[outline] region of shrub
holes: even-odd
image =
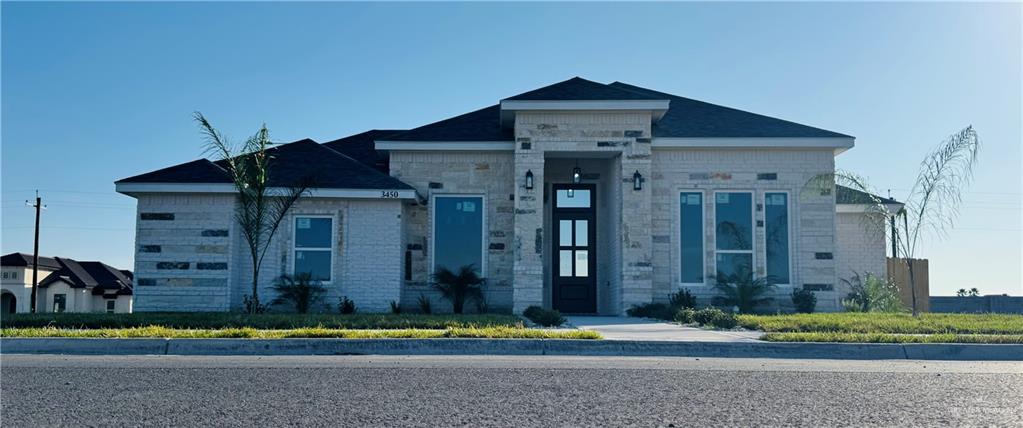
[[[294,276],[282,275],[274,283],[273,288],[278,295],[270,304],[277,305],[287,303],[293,304],[296,312],[304,314],[308,312],[310,307],[314,303],[320,299],[325,289],[319,282],[312,279],[311,274],[307,273],[300,273]]]
[[[738,320],[735,314],[728,312],[721,312],[721,314],[711,320],[711,325],[718,328],[725,329],[731,329],[735,328],[738,324]]]
[[[429,298],[422,294],[421,294],[417,302],[421,313],[426,314],[432,314],[432,304]]]
[[[357,310],[356,306],[353,301],[346,296],[342,296],[340,300],[339,305],[339,313],[344,314],[354,314]]]
[[[481,299],[482,295],[481,286],[486,282],[486,278],[481,278],[473,265],[467,265],[459,268],[457,273],[444,267],[439,267],[433,277],[433,287],[442,293],[443,298],[451,300],[453,307],[453,313],[458,314],[463,313],[464,304],[467,298]]]
[[[548,327],[555,327],[560,326],[567,320],[561,315],[560,311],[551,309],[550,310],[542,308],[538,306],[530,306],[523,311],[523,316],[538,325]]]
[[[676,310],[684,308],[696,308],[696,298],[686,287],[670,295],[669,298],[669,306]]]
[[[735,273],[727,276],[719,271],[715,287],[723,294],[717,298],[722,305],[738,307],[740,313],[752,313],[757,306],[771,302],[772,298],[763,296],[774,288],[773,278],[769,277],[754,278],[752,271],[747,267],[742,267]]]
[[[243,305],[245,309],[246,313],[253,314],[262,314],[268,312],[268,305],[262,304],[256,299],[253,298],[249,295],[243,295]]]
[[[852,312],[901,312],[905,310],[900,298],[897,286],[890,281],[878,277],[868,272],[864,278],[856,272],[850,280],[842,279],[843,282],[850,286],[852,290],[842,304],[845,310]]]
[[[724,312],[717,308],[712,307],[708,307],[695,311],[693,315],[693,321],[702,325],[708,325],[712,323],[715,319],[719,317],[724,316]]]
[[[395,301],[391,301],[390,304],[391,313],[396,314],[400,314],[402,311],[400,304]]]
[[[729,312],[725,312],[717,308],[709,307],[692,312],[692,320],[704,326],[712,326],[724,329],[732,329],[738,325],[738,318],[733,314]]]
[[[792,292],[791,298],[797,313],[812,313],[814,312],[817,301],[815,293],[809,290],[799,289]]]
[[[696,311],[692,308],[685,307],[680,309],[676,312],[674,317],[674,321],[684,324],[691,324],[695,322],[695,315]]]
[[[635,305],[627,310],[627,314],[632,317],[651,318],[665,320],[672,320],[674,316],[674,313],[669,306],[662,303],[649,303],[641,305]]]

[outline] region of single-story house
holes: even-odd
[[[791,309],[790,292],[797,287],[817,292],[819,310],[837,310],[848,289],[840,280],[855,271],[885,275],[885,238],[882,229],[868,226],[866,203],[849,188],[807,190],[810,179],[835,171],[835,157],[855,145],[852,136],[622,83],[606,84],[575,78],[503,99],[491,106],[409,130],[374,130],[320,144],[307,138],[272,148],[271,186],[286,187],[311,180],[316,183],[294,207],[274,239],[260,273],[263,302],[273,295],[272,278],[308,271],[328,288],[326,303],[334,304],[345,295],[363,311],[387,311],[391,301],[412,308],[422,296],[443,304],[429,284],[436,268],[471,265],[485,277],[485,308],[518,312],[534,304],[572,313],[622,314],[632,305],[666,301],[670,293],[686,287],[707,304],[715,294],[716,273],[732,274],[744,268],[776,280],[775,309]],[[136,311],[224,311],[240,309],[252,283],[248,252],[232,214],[237,199],[224,163],[201,159],[116,181],[116,190],[137,199]]]
[[[37,312],[91,312],[132,313],[132,271],[118,269],[97,261],[78,261],[68,258],[39,256],[38,261],[38,272],[39,290],[37,294]],[[0,274],[2,278],[0,294],[0,312],[7,313],[29,312],[33,282],[33,258],[30,254],[12,253],[0,257]]]

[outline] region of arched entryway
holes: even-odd
[[[0,293],[0,311],[4,314],[16,313],[17,309],[17,303],[16,298],[11,292],[4,292]]]

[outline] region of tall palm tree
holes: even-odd
[[[816,176],[808,182],[808,186],[819,190],[831,189],[838,184],[866,193],[870,199],[867,225],[883,235],[885,231],[885,219],[892,218],[892,237],[908,269],[913,313],[918,316],[916,288],[916,273],[910,260],[916,257],[924,235],[929,233],[938,239],[944,238],[948,229],[952,228],[958,217],[963,192],[972,180],[973,170],[976,164],[980,143],[977,133],[971,125],[945,138],[941,144],[923,160],[915,182],[904,202],[904,207],[894,213],[875,194],[864,179],[851,172],[843,171]]]
[[[237,203],[235,207],[235,217],[249,250],[252,270],[251,295],[247,309],[251,314],[262,310],[258,295],[259,273],[261,265],[274,235],[289,210],[308,189],[308,183],[284,188],[270,187],[270,167],[273,157],[267,150],[273,145],[265,124],[252,136],[239,146],[232,145],[200,112],[194,112],[194,118],[198,123],[206,141],[205,154],[213,155],[225,163],[237,193]]]

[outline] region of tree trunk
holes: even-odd
[[[456,314],[462,314],[463,310],[464,298],[455,298],[452,303],[453,303],[453,312]]]
[[[913,266],[912,259],[905,259],[908,266],[909,275],[910,279],[911,297],[912,307],[912,314],[915,318],[919,315],[917,307],[917,300],[915,282],[915,276]]]
[[[249,313],[253,314],[257,313],[260,305],[258,295],[258,286],[259,266],[256,257],[253,257],[253,272],[252,291],[251,304],[249,309]]]

